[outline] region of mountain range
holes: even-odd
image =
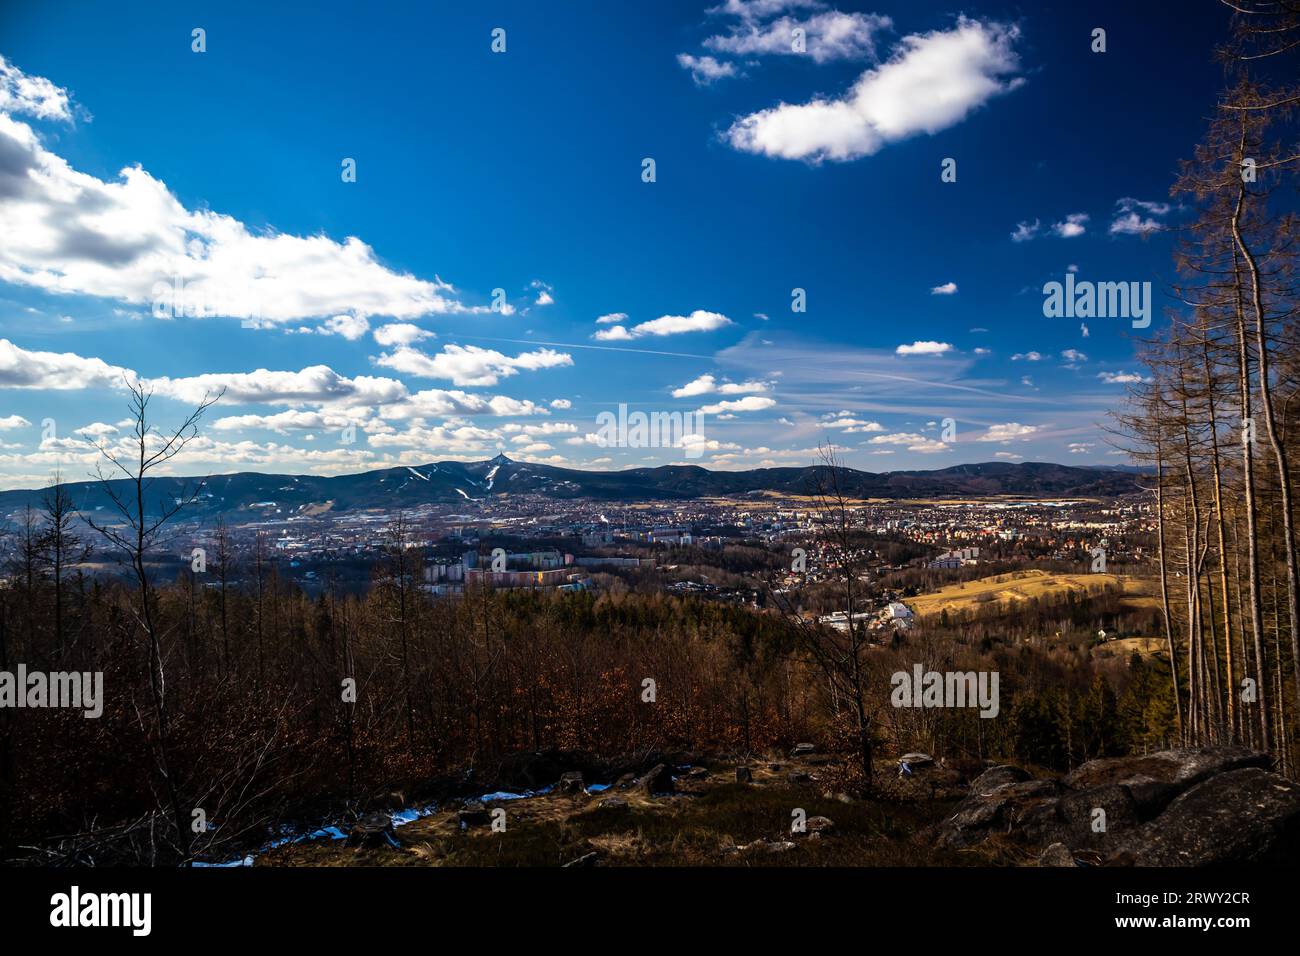
[[[193,518],[281,515],[362,509],[392,509],[432,503],[468,503],[523,494],[540,494],[555,499],[587,498],[613,502],[690,499],[772,492],[795,495],[811,495],[828,476],[827,466],[765,468],[740,471],[714,471],[702,467],[674,465],[616,471],[586,471],[512,460],[503,454],[481,462],[442,461],[419,466],[397,467],[339,476],[285,475],[244,472],[204,477],[157,477],[149,484],[145,504],[152,512],[164,503],[199,495],[184,511]],[[843,467],[838,475],[844,495],[856,498],[984,497],[1002,495],[1033,497],[1111,497],[1138,492],[1135,468],[1077,467],[1041,462],[964,464],[936,470],[872,473]],[[76,507],[84,513],[113,509],[109,490],[99,481],[65,483]],[[39,508],[46,493],[40,489],[0,491],[0,518],[12,517],[27,505]],[[113,481],[111,486],[120,494],[127,492],[126,481]]]

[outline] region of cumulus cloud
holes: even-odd
[[[868,440],[869,445],[894,445],[905,446],[909,451],[926,454],[941,452],[951,448],[948,443],[935,440],[923,435],[914,433],[894,433],[878,436]]]
[[[910,344],[903,344],[898,346],[895,351],[897,355],[903,356],[914,355],[942,355],[952,350],[953,346],[948,343],[933,341],[916,341]]]
[[[363,316],[355,315],[337,315],[325,321],[318,330],[321,334],[332,335],[338,335],[350,341],[355,341],[365,336],[370,329],[369,321]]]
[[[888,144],[922,133],[932,134],[959,123],[984,103],[1019,86],[1023,80],[1014,76],[1020,66],[1013,46],[1019,37],[1019,28],[961,17],[954,28],[904,37],[888,61],[864,73],[842,98],[818,98],[804,104],[783,104],[740,118],[724,135],[734,149],[772,157],[816,162],[852,160],[872,155]]]
[[[559,410],[567,410],[572,407],[572,403],[569,399],[558,398],[560,399],[555,399],[550,402],[550,407]]]
[[[623,312],[617,312],[601,315],[595,320],[596,324],[620,324],[624,322],[628,319],[628,314]]]
[[[682,52],[677,57],[678,64],[691,73],[692,80],[699,86],[707,86],[724,78],[736,76],[738,71],[733,63],[727,62],[721,62],[712,56],[696,56]]]
[[[1021,242],[1030,241],[1038,235],[1041,227],[1040,220],[1036,219],[1031,223],[1027,221],[1022,221],[1018,223],[1015,229],[1011,234],[1011,238],[1013,242]]]
[[[187,209],[162,182],[137,165],[124,168],[113,181],[75,171],[64,159],[44,148],[28,125],[0,110],[0,235],[0,280],[55,293],[97,296],[148,308],[160,317],[238,316],[273,323],[344,314],[408,318],[430,313],[477,311],[461,304],[453,287],[440,279],[424,280],[382,265],[372,248],[357,237],[296,236],[265,229],[253,230],[233,217],[205,209]],[[5,95],[29,111],[58,109],[9,81]]]
[[[931,295],[953,295],[957,293],[958,287],[955,282],[950,281],[948,282],[931,288]]]
[[[1131,373],[1124,371],[1115,372],[1101,371],[1097,377],[1106,384],[1137,384],[1149,380],[1137,373]]]
[[[46,78],[27,75],[0,54],[0,112],[5,113],[27,115],[43,120],[71,121],[70,99],[67,92]]]
[[[1130,197],[1125,197],[1117,201],[1115,216],[1109,227],[1109,233],[1113,235],[1146,235],[1163,229],[1164,225],[1160,220],[1169,214],[1172,207],[1169,203],[1138,200]]]
[[[605,341],[633,339],[648,336],[665,336],[691,332],[704,332],[713,331],[735,323],[723,314],[702,310],[695,310],[689,316],[667,315],[635,325],[629,329],[619,324],[597,332],[592,337],[597,340]]]
[[[458,386],[494,386],[502,378],[514,375],[520,370],[534,370],[573,365],[572,357],[568,354],[545,348],[511,357],[495,350],[449,344],[434,356],[407,346],[398,347],[390,353],[381,354],[375,361],[377,365],[422,378],[448,379]]]
[[[770,383],[754,380],[737,383],[724,382],[719,384],[712,374],[704,374],[682,386],[673,390],[672,395],[677,398],[689,397],[716,392],[720,394],[746,394],[767,392],[770,388]]]
[[[1061,238],[1073,238],[1082,235],[1086,232],[1086,225],[1091,217],[1086,213],[1073,213],[1066,216],[1063,220],[1052,225],[1052,233]]]
[[[16,414],[0,418],[0,430],[9,430],[22,427],[30,427],[32,424],[29,420]]]
[[[1013,440],[1026,440],[1040,430],[1040,426],[1025,425],[1015,422],[997,424],[990,426],[984,435],[980,436],[975,440],[982,442],[991,442],[1008,443]]]
[[[737,412],[758,411],[773,407],[776,403],[773,398],[750,395],[736,400],[726,400],[713,404],[704,406],[698,411],[705,414],[714,415]]]
[[[404,346],[409,346],[425,339],[435,337],[433,333],[411,323],[388,323],[374,330],[373,337],[376,343],[383,347]]]
[[[91,388],[115,388],[124,385],[124,376],[133,380],[133,373],[126,369],[108,364],[97,358],[85,358],[70,352],[60,353],[26,350],[5,339],[0,339],[0,388],[64,390]]]

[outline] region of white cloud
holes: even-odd
[[[1025,353],[1017,353],[1011,356],[1012,361],[1018,361],[1022,360],[1034,362],[1043,360],[1043,355],[1037,351],[1030,351]]]
[[[1130,373],[1123,371],[1112,373],[1113,372],[1101,371],[1097,377],[1103,382],[1109,384],[1135,384],[1144,382],[1149,380],[1137,373]]]
[[[737,383],[726,382],[719,384],[712,374],[705,374],[672,391],[672,396],[678,398],[689,397],[716,392],[720,394],[748,394],[766,392],[771,388],[770,383],[754,380]]]
[[[404,346],[409,346],[426,339],[435,337],[435,334],[411,323],[388,323],[374,330],[373,337],[376,343],[383,347]]]
[[[72,117],[67,91],[42,77],[27,75],[0,55],[0,112],[29,115],[38,119],[70,121]]]
[[[806,104],[782,104],[741,118],[724,135],[734,149],[773,157],[818,162],[825,160],[846,161],[872,155],[886,145],[922,133],[936,133],[965,119],[971,112],[994,97],[1016,88],[1022,81],[1009,76],[1018,70],[1018,59],[1013,47],[1020,34],[1017,27],[962,18],[951,30],[905,36],[887,62],[864,73],[842,99],[814,99]]]
[[[901,356],[914,355],[942,355],[952,350],[952,344],[933,341],[916,341],[910,344],[899,345],[895,350],[896,354]]]
[[[1061,358],[1072,365],[1076,365],[1088,361],[1088,357],[1084,352],[1071,348],[1061,351]]]
[[[573,365],[572,356],[546,348],[511,357],[497,351],[471,346],[448,344],[435,356],[404,345],[389,353],[381,354],[375,361],[377,365],[422,378],[448,379],[458,386],[495,386],[500,379],[514,375],[521,369],[532,370]]]
[[[982,442],[993,442],[1008,443],[1013,440],[1028,440],[1032,435],[1040,430],[1040,426],[1025,425],[1014,422],[991,425],[985,434],[975,440]]]
[[[1013,242],[1022,242],[1031,240],[1037,236],[1041,227],[1040,220],[1036,219],[1031,223],[1027,221],[1018,222],[1016,228],[1011,234],[1011,238]]]
[[[121,387],[124,383],[124,376],[134,376],[129,370],[110,365],[97,358],[84,358],[73,353],[60,353],[24,350],[6,339],[0,339],[0,388],[44,389],[59,390]]]
[[[734,400],[725,400],[718,403],[702,407],[699,411],[705,414],[714,415],[729,412],[741,412],[762,410],[773,407],[776,403],[774,399],[752,395]]]
[[[0,280],[62,294],[85,294],[149,308],[161,317],[220,315],[245,317],[275,323],[347,313],[408,318],[429,313],[480,311],[463,306],[452,286],[437,278],[427,281],[382,266],[371,248],[355,236],[338,242],[323,235],[294,236],[267,229],[251,229],[235,218],[202,208],[189,210],[159,181],[138,165],[124,168],[115,180],[105,181],[73,169],[66,161],[43,147],[29,126],[0,111],[0,155],[5,156],[0,181]]]
[[[1159,220],[1168,215],[1172,208],[1168,203],[1137,200],[1126,196],[1116,202],[1117,210],[1114,218],[1109,227],[1109,233],[1113,235],[1146,235],[1166,228]],[[1149,215],[1145,218],[1141,215],[1142,211]]]
[[[893,22],[886,16],[825,10],[804,18],[783,16],[763,23],[759,17],[747,16],[731,26],[727,33],[710,36],[703,45],[714,52],[737,56],[806,55],[818,64],[840,60],[875,58],[874,36],[877,32],[891,28]],[[803,30],[804,53],[797,53],[794,42],[795,30]]]
[[[1025,456],[1018,454],[1005,451],[999,451],[993,454],[995,458],[1009,460],[1021,460]]]
[[[878,436],[868,440],[867,444],[874,445],[894,445],[905,446],[909,451],[928,454],[949,450],[950,444],[935,440],[923,435],[914,433],[893,433]]]
[[[9,430],[22,427],[29,427],[33,424],[29,420],[17,414],[13,414],[6,417],[0,418],[0,430]]]
[[[1067,444],[1068,451],[1072,454],[1085,454],[1089,452],[1095,447],[1095,443],[1077,442]]]
[[[1067,215],[1064,220],[1053,224],[1052,229],[1053,233],[1061,238],[1073,238],[1082,235],[1086,232],[1086,225],[1091,218],[1087,213],[1075,213]]]
[[[615,325],[607,329],[596,332],[593,338],[604,341],[633,339],[648,336],[665,336],[684,333],[713,331],[735,323],[723,314],[702,310],[695,310],[689,316],[667,315],[633,326],[630,330],[620,325]]]
[[[697,86],[707,86],[721,79],[738,75],[734,64],[729,62],[720,62],[712,56],[705,55],[697,57],[686,53],[682,53],[677,56],[677,63],[684,69],[690,71],[692,79]]]
[[[952,295],[957,293],[958,287],[955,282],[951,281],[931,288],[931,295]]]
[[[599,316],[596,320],[596,324],[618,324],[624,322],[628,319],[627,313],[620,312],[616,312]]]
[[[561,399],[555,399],[550,402],[550,407],[559,410],[569,410],[572,406],[572,402],[567,399],[559,398]]]
[[[355,341],[365,336],[370,329],[369,322],[364,316],[350,315],[337,315],[325,321],[318,330],[321,334],[341,336],[349,341]]]

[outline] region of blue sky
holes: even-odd
[[[304,4],[5,4],[0,24],[0,488],[43,484],[55,468],[81,479],[97,457],[92,442],[119,442],[124,375],[149,379],[163,425],[210,388],[227,388],[179,471],[337,472],[497,454],[578,467],[615,468],[682,461],[723,468],[812,463],[818,442],[833,441],[849,464],[876,472],[999,459],[1119,464],[1099,428],[1137,370],[1128,319],[1045,319],[1042,286],[1074,269],[1078,280],[1153,282],[1157,328],[1171,271],[1169,231],[1187,217],[1167,197],[1178,164],[1199,136],[1220,77],[1209,56],[1225,22],[1218,3],[1190,3],[1173,19],[1161,3],[973,4],[707,0],[698,3]],[[622,403],[647,411],[705,411],[699,448],[606,448],[593,443],[597,415]],[[1096,27],[1106,30],[1106,52],[1091,52]],[[946,158],[956,159],[956,182],[940,180]],[[805,290],[806,312],[792,312],[793,289]],[[505,30],[505,52],[491,50],[495,28]],[[355,182],[344,182],[343,160],[355,160]]]

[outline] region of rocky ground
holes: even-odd
[[[257,854],[255,866],[520,866],[715,865],[719,866],[1208,865],[1231,862],[1300,863],[1300,785],[1271,772],[1268,756],[1241,749],[1179,750],[1086,763],[1063,777],[1036,777],[1013,765],[957,770],[919,754],[905,755],[906,772],[887,767],[874,800],[859,800],[834,790],[835,761],[802,744],[793,753],[744,763],[705,761],[689,755],[653,755],[617,775],[574,754],[523,755],[500,773],[511,785],[488,795],[440,801],[432,812],[403,822],[401,795],[388,796],[386,805],[328,832]]]

